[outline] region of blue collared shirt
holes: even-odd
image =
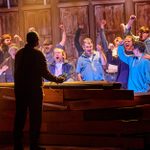
[[[81,74],[83,82],[84,81],[93,81],[104,80],[104,73],[100,57],[99,52],[95,51],[94,52],[91,57],[86,56],[84,53],[79,57],[77,64],[76,72]]]

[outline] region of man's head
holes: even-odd
[[[18,50],[18,47],[15,45],[11,45],[9,48],[8,53],[9,51],[10,56],[14,59],[15,59],[15,56]]]
[[[38,46],[39,44],[39,37],[38,33],[34,31],[35,32],[28,32],[26,38],[28,45],[30,45],[32,47]]]
[[[148,27],[144,26],[142,26],[139,30],[139,35],[140,41],[145,41],[149,36],[150,31]]]
[[[64,60],[65,58],[66,60],[66,55],[63,49],[59,48],[55,48],[54,51],[54,58],[55,62],[63,62]]]
[[[137,43],[136,41],[133,45],[134,49],[133,50],[134,55],[137,56],[142,56],[140,55],[144,53],[146,48],[144,43],[139,41]]]
[[[123,40],[122,39],[121,37],[116,37],[114,40],[114,46],[117,47],[118,47],[119,43]]]
[[[1,44],[8,45],[12,44],[11,43],[11,39],[12,39],[11,35],[7,34],[3,34],[1,38]]]
[[[53,45],[51,40],[47,39],[45,40],[44,40],[42,49],[43,53],[47,54],[48,53],[52,50]]]
[[[127,38],[124,39],[124,46],[126,51],[130,51],[133,50],[133,46],[134,40],[132,36],[129,35],[125,37]]]
[[[93,51],[93,43],[91,39],[89,38],[85,38],[83,41],[83,45],[82,46],[86,55],[91,56],[91,55]]]

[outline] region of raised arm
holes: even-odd
[[[63,47],[65,46],[67,36],[66,35],[66,31],[64,25],[61,24],[59,27],[61,29],[62,33],[62,39],[59,44]]]
[[[84,51],[79,41],[81,33],[82,30],[84,26],[83,25],[79,25],[79,26],[75,34],[74,43],[76,48],[78,52],[78,54],[80,57],[83,52]]]
[[[98,24],[99,24],[99,36],[97,39],[97,45],[98,43],[99,45],[99,41],[98,38],[99,38],[101,39],[102,47],[104,50],[106,54],[108,51],[108,42],[106,38],[105,32],[105,28],[106,22],[105,20],[101,20]]]
[[[6,65],[2,66],[2,68],[0,70],[0,75],[4,72],[9,68],[7,65]]]
[[[121,26],[123,27],[124,36],[131,35],[132,35],[135,40],[137,40],[137,36],[133,35],[133,33],[131,31],[132,26],[135,20],[136,20],[136,16],[135,15],[131,15],[129,19],[127,24],[125,26],[122,22]]]

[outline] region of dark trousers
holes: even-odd
[[[13,130],[14,138],[14,150],[23,150],[23,130],[24,128],[27,115],[27,111],[29,111],[29,117],[30,127],[29,132],[30,140],[29,138],[30,146],[30,150],[36,150],[36,147],[38,147],[38,142],[40,134],[41,123],[42,119],[42,98],[43,98],[42,94],[42,90],[37,90],[39,91],[34,91],[33,93],[31,92],[33,91],[24,93],[19,91],[15,91],[16,99],[16,112],[14,124],[14,132]]]

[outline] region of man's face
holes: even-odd
[[[5,39],[3,43],[6,45],[10,45],[11,44],[11,40],[12,39],[9,38]]]
[[[17,52],[17,49],[15,48],[11,48],[10,52],[9,52],[12,58],[14,59]]]
[[[93,44],[91,43],[85,43],[83,47],[84,50],[86,55],[91,56],[91,55],[93,51]]]
[[[63,61],[64,57],[63,56],[63,51],[58,49],[55,49],[54,52],[54,59],[56,62],[60,62]]]
[[[53,46],[51,45],[44,45],[43,47],[43,51],[45,54],[49,53],[52,49]]]
[[[122,40],[121,37],[117,37],[116,39],[115,37],[114,43],[115,47],[119,47],[118,46]]]
[[[138,48],[134,48],[133,51],[133,52],[135,56],[139,56],[139,52]]]
[[[140,41],[144,41],[149,37],[149,33],[143,32],[139,32],[139,35]]]
[[[132,38],[130,37],[126,37],[124,43],[125,50],[130,51],[133,49],[133,45]]]

